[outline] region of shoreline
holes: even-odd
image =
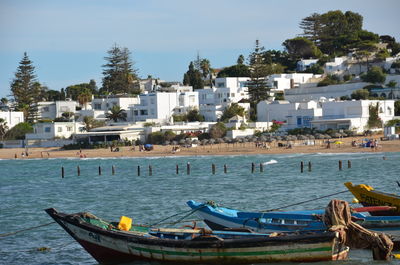
[[[172,152],[172,146],[155,145],[153,151],[139,151],[137,146],[133,151],[131,146],[119,147],[120,152],[111,152],[110,148],[96,149],[84,149],[80,152],[79,150],[63,150],[59,147],[43,148],[28,148],[28,156],[22,155],[26,150],[23,148],[14,148],[0,149],[0,159],[18,160],[44,158],[118,158],[141,157],[174,157],[197,156],[208,156],[212,155],[221,156],[253,155],[266,154],[308,154],[312,153],[316,154],[321,153],[373,153],[400,152],[400,140],[382,141],[378,141],[378,148],[362,147],[354,147],[351,143],[355,140],[358,144],[367,137],[349,137],[341,139],[342,144],[331,144],[329,149],[323,140],[316,140],[316,145],[301,145],[304,141],[295,141],[292,148],[282,147],[278,147],[277,142],[272,143],[268,143],[269,148],[264,148],[256,147],[254,143],[218,144],[203,146],[191,147],[189,148],[181,147],[179,152]],[[369,138],[380,139],[379,135]],[[279,141],[283,144],[287,141]]]

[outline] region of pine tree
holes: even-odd
[[[251,110],[250,117],[252,120],[256,120],[256,106],[260,101],[268,99],[269,95],[269,90],[271,90],[267,87],[266,80],[266,76],[270,74],[270,68],[264,63],[264,59],[263,55],[264,47],[260,46],[259,40],[256,40],[254,51],[250,54],[250,64],[251,80],[248,84],[248,91],[250,99],[250,104]]]
[[[204,88],[204,82],[203,82],[201,73],[199,70],[195,69],[194,63],[192,62],[190,62],[188,71],[184,74],[183,83],[184,85],[188,85],[192,86],[194,90]]]
[[[103,85],[99,92],[103,94],[107,92],[113,94],[123,93],[126,94],[138,94],[139,92],[137,84],[138,77],[137,76],[137,70],[133,68],[134,62],[130,59],[131,53],[128,48],[121,48],[115,45],[107,52],[108,56],[104,58],[107,62],[107,63],[103,65]]]
[[[303,31],[302,37],[303,36],[312,41],[316,44],[318,42],[321,29],[321,17],[318,13],[314,13],[309,16],[302,19],[299,25],[300,28],[304,30]]]
[[[36,103],[41,100],[45,93],[43,88],[40,84],[36,79],[35,71],[35,67],[33,65],[26,52],[25,52],[23,57],[18,67],[15,77],[11,83],[11,91],[16,103],[16,109],[24,112],[24,116],[28,122],[34,122],[37,116],[37,108]]]

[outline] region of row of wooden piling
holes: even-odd
[[[189,161],[186,165],[186,171],[187,175],[190,175],[191,171],[191,165]],[[251,173],[255,173],[257,165],[253,162],[251,165]],[[153,172],[153,168],[150,164],[148,167],[148,176],[152,176]],[[216,166],[213,162],[211,168],[211,173],[214,175],[216,172]],[[300,170],[302,174],[304,171],[304,163],[302,160],[300,163]],[[259,172],[264,172],[264,167],[263,163],[259,163]],[[342,160],[339,160],[338,163],[339,170],[343,170],[343,165]],[[228,173],[228,167],[225,163],[223,166],[223,170],[225,174]],[[137,165],[137,175],[140,176],[141,174],[141,166]],[[116,169],[114,165],[112,165],[111,170],[112,175],[115,175],[116,171]],[[312,164],[310,160],[308,163],[308,171],[311,172],[312,170]],[[63,179],[65,175],[65,171],[63,166],[61,169],[61,176]],[[81,175],[81,171],[80,166],[77,166],[77,175],[79,176]],[[100,165],[98,168],[98,175],[102,175],[102,169]],[[180,165],[176,164],[176,174],[179,174],[179,166]],[[348,168],[351,168],[351,162],[349,159],[347,162]]]

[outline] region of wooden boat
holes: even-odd
[[[64,214],[52,208],[44,210],[81,245],[95,259],[102,264],[109,264],[142,260],[179,263],[211,263],[218,264],[272,262],[284,261],[289,262],[302,262],[346,259],[348,252],[348,248],[338,241],[338,233],[332,232],[295,234],[289,234],[274,236],[270,234],[262,234],[243,232],[219,231],[207,231],[203,229],[161,229],[138,226],[132,226],[129,230],[124,231],[116,227],[117,223],[108,222],[88,213]]]
[[[353,185],[352,182],[343,183],[355,197],[358,201],[358,202],[364,206],[378,206],[383,205],[392,206],[396,209],[377,213],[375,212],[370,212],[371,215],[375,215],[396,216],[400,215],[400,196],[394,194],[377,191],[372,187],[368,185],[362,184],[357,185]]]
[[[247,228],[257,232],[268,233],[277,232],[300,231],[322,231],[328,229],[321,219],[325,210],[288,211],[258,212],[246,212],[219,206],[213,202],[205,203],[201,203],[191,200],[187,202],[188,206],[195,210],[198,216],[212,229],[220,230],[228,228]],[[359,212],[354,212],[352,215],[357,223],[368,229],[375,231],[384,232],[393,236],[400,236],[400,216],[369,216]]]

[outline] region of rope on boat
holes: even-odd
[[[206,204],[195,209],[192,209],[177,213],[173,215],[167,217],[157,222],[151,224],[148,226],[154,226],[160,224],[164,221],[170,219],[170,218],[178,216],[182,214],[189,213],[184,216],[176,221],[168,224],[176,224],[180,222],[182,222],[182,220],[196,212],[198,210],[204,207],[206,207]]]
[[[327,195],[323,196],[317,198],[304,201],[288,205],[283,206],[278,208],[266,210],[262,210],[258,212],[267,212],[280,210],[286,208],[293,206],[294,206],[309,202],[321,199],[335,195],[343,193],[348,192],[348,190],[343,190],[345,191],[342,191]]]
[[[12,232],[1,234],[0,233],[0,238],[9,236],[23,232],[31,230],[42,227],[50,225],[55,223],[54,221],[49,223],[48,223],[32,227],[31,227],[24,229]]]

